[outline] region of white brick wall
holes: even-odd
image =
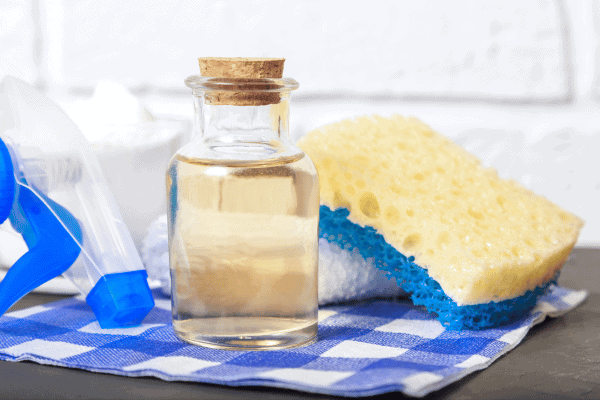
[[[600,98],[600,52],[597,47],[600,43],[598,39],[600,36],[600,0],[591,0],[587,11],[590,15],[591,22],[590,23],[587,31],[588,35],[588,40],[583,42],[591,43],[591,45],[587,53],[594,56],[587,58],[591,61],[593,60],[594,65],[591,69],[593,70],[592,75],[593,88],[594,94],[597,99]]]
[[[141,8],[139,3],[114,0],[87,0],[76,2],[55,3],[45,8],[48,21],[47,54],[61,65],[48,71],[47,81],[51,85],[88,87],[100,79],[114,79],[132,86],[144,85],[183,89],[182,79],[199,71],[195,59],[200,56],[283,56],[287,58],[286,74],[300,81],[304,92],[351,94],[356,92],[404,97],[455,97],[553,101],[566,99],[570,95],[567,47],[563,34],[564,26],[559,2],[550,0],[527,2],[516,0],[477,2],[468,0],[408,2],[373,0],[366,2],[323,1],[319,2],[285,2],[273,0],[240,2],[204,1],[199,2],[147,0]],[[62,25],[62,32],[57,36],[53,21]]]
[[[30,1],[8,0],[2,0],[0,3],[0,78],[6,75],[11,75],[19,77],[33,84],[38,77],[38,71],[36,63],[40,55],[35,53],[40,51],[40,44],[35,42],[36,27],[32,10],[32,5]]]

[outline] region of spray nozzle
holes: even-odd
[[[125,327],[139,324],[154,305],[140,258],[103,177],[95,157],[82,135],[60,109],[28,85],[13,78],[5,78],[0,85],[0,224],[8,218],[13,228],[22,235],[29,250],[9,270],[0,285],[0,315],[25,294],[62,273],[72,281],[86,297],[102,328]]]

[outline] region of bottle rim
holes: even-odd
[[[206,77],[198,75],[192,75],[184,80],[185,84],[196,91],[205,91],[209,92],[214,91],[249,92],[288,92],[298,89],[299,83],[291,78],[235,78],[213,77]]]

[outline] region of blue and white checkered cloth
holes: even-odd
[[[170,300],[161,298],[141,326],[133,328],[102,330],[95,320],[93,312],[81,298],[73,298],[10,313],[0,318],[0,359],[12,361],[28,360],[40,363],[127,376],[152,376],[171,381],[194,381],[237,386],[252,385],[280,387],[310,392],[356,397],[398,391],[414,396],[423,396],[455,381],[476,370],[484,369],[500,356],[515,347],[533,326],[549,316],[557,317],[579,305],[586,298],[587,292],[554,287],[551,292],[543,297],[532,314],[509,326],[481,331],[446,331],[443,326],[422,308],[414,306],[407,300],[375,300],[320,308],[318,341],[309,346],[285,350],[262,352],[223,351],[189,345],[176,338],[171,323]]]

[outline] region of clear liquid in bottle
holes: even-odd
[[[296,156],[269,160],[241,162],[218,161],[175,155],[166,174],[169,206],[169,239],[173,300],[173,324],[176,334],[182,339],[193,344],[224,349],[272,349],[292,347],[309,343],[317,337],[317,272],[318,254],[317,241],[319,206],[316,172],[312,162],[301,153]]]

